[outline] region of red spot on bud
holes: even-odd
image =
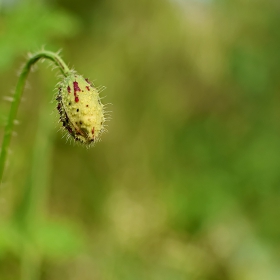
[[[74,90],[75,102],[79,102],[79,100],[78,96],[76,92],[78,91],[82,91],[81,90],[78,85],[78,82],[74,81],[73,84]]]
[[[89,86],[86,86],[86,88],[89,92],[90,90]]]
[[[92,85],[91,84],[87,78],[85,80],[88,84]]]
[[[81,90],[78,85],[78,82],[74,81],[73,84],[74,88],[74,92],[78,91],[82,91]]]
[[[69,85],[67,88],[68,93],[72,92],[71,91],[71,89]]]
[[[94,135],[94,133],[95,131],[93,126],[91,133],[92,132],[93,137]]]

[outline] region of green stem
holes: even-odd
[[[0,158],[0,184],[2,181],[2,179],[9,146],[16,116],[20,102],[22,93],[25,85],[26,80],[32,65],[36,63],[39,60],[44,58],[53,61],[58,67],[65,77],[70,71],[66,64],[64,62],[59,56],[58,54],[48,51],[41,51],[31,56],[26,63],[22,69],[16,87],[15,92],[11,106],[7,124],[6,124],[2,146]]]

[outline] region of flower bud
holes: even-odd
[[[60,120],[66,130],[75,140],[88,145],[97,141],[104,130],[104,123],[105,119],[104,114],[103,105],[100,100],[98,90],[86,79],[72,71],[69,73],[59,85],[58,95],[56,99],[58,102],[57,108],[60,114]]]

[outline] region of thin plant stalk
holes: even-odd
[[[15,93],[13,98],[7,123],[5,129],[2,145],[0,157],[0,184],[2,181],[3,175],[7,156],[10,143],[15,120],[23,91],[27,77],[33,64],[34,64],[39,60],[44,58],[50,60],[56,64],[65,77],[70,71],[68,67],[60,57],[57,53],[52,52],[43,50],[31,56],[26,63],[22,69],[16,86]]]

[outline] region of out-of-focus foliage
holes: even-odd
[[[179,280],[183,279],[280,280],[280,194],[280,121],[280,3],[272,0],[191,0],[77,1],[63,0],[41,1],[2,1],[0,7],[0,49],[1,97],[7,96],[16,82],[14,72],[22,62],[21,54],[36,50],[42,46],[55,51],[62,47],[64,59],[79,72],[107,88],[102,94],[113,113],[108,128],[109,132],[95,148],[89,150],[66,143],[58,129],[55,104],[50,104],[52,90],[57,80],[45,64],[39,64],[36,73],[31,73],[19,114],[20,124],[16,129],[5,177],[0,190],[0,279],[81,279],[107,280],[142,279]],[[10,105],[4,99],[0,105],[1,126],[4,122]]]
[[[13,61],[14,57],[18,55],[36,48],[40,48],[49,41],[50,38],[68,37],[77,34],[78,30],[78,19],[68,13],[62,9],[55,9],[47,5],[43,4],[43,1],[36,1],[32,0],[26,1],[14,1],[0,0],[4,2],[0,5],[0,12],[1,18],[0,25],[0,50],[1,54],[0,61],[0,70],[7,68]]]

